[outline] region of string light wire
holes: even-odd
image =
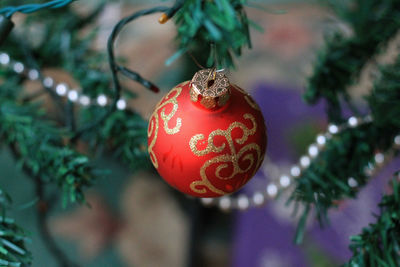
[[[54,9],[64,7],[77,0],[54,0],[45,3],[39,4],[29,4],[17,6],[10,6],[0,9],[0,14],[4,14],[7,18],[11,18],[11,17],[14,13],[18,12],[26,14],[35,12],[43,9],[47,9],[49,8]]]
[[[130,79],[139,83],[154,92],[158,92],[159,90],[155,84],[144,78],[138,73],[123,66],[117,64],[115,57],[114,46],[116,39],[126,25],[143,16],[161,12],[171,18],[179,9],[183,4],[184,1],[177,0],[173,6],[171,7],[160,6],[148,9],[144,9],[136,12],[122,19],[114,26],[107,43],[107,50],[109,65],[112,74],[113,94],[112,103],[106,112],[95,121],[82,127],[81,129],[78,129],[72,140],[76,140],[84,133],[94,128],[106,120],[106,118],[114,112],[120,99],[121,91],[121,86],[118,74],[118,72]]]

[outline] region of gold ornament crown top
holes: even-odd
[[[191,101],[207,109],[215,110],[223,106],[228,102],[230,95],[230,84],[228,79],[222,71],[218,71],[214,68],[212,69],[204,69],[199,71],[195,73],[194,77],[192,78],[190,92]]]

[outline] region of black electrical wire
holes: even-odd
[[[137,82],[154,92],[158,92],[159,90],[155,84],[148,80],[142,77],[139,73],[117,64],[114,51],[114,45],[118,36],[124,27],[131,22],[143,16],[161,12],[165,14],[170,19],[180,8],[184,2],[183,0],[177,0],[173,6],[171,7],[160,6],[148,9],[144,9],[136,12],[122,19],[114,26],[112,31],[108,38],[107,49],[108,59],[112,77],[113,97],[112,103],[105,113],[96,120],[78,130],[72,139],[72,141],[77,140],[81,135],[95,127],[106,120],[106,118],[116,110],[116,105],[121,95],[121,84],[118,75],[120,73],[128,78]]]
[[[14,13],[19,12],[27,14],[28,13],[32,13],[38,11],[42,9],[53,8],[60,8],[65,6],[77,0],[54,0],[45,3],[39,4],[29,4],[18,6],[10,6],[0,9],[0,14],[5,14],[6,18],[10,18]]]

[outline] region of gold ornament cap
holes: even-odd
[[[212,69],[204,69],[196,72],[191,81],[190,94],[191,101],[197,105],[208,110],[216,110],[226,105],[227,104],[231,94],[230,88],[230,84],[228,79],[222,71],[218,71],[214,68]]]

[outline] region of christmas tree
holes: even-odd
[[[107,30],[107,46],[96,47],[96,42],[104,33],[95,24],[110,4],[102,1],[78,1],[68,0],[36,1],[2,0],[0,11],[0,142],[4,151],[13,157],[13,161],[30,182],[37,198],[23,207],[37,212],[38,232],[50,252],[61,266],[78,266],[63,251],[50,233],[48,219],[50,211],[58,206],[67,207],[76,203],[84,206],[90,204],[85,197],[85,191],[101,180],[111,184],[121,182],[111,178],[114,172],[102,167],[99,158],[111,155],[131,172],[158,167],[153,150],[152,133],[156,124],[140,114],[130,102],[136,96],[129,88],[133,81],[149,91],[157,93],[161,90],[152,80],[127,67],[129,60],[118,55],[116,43],[123,29],[135,27],[133,22],[147,15],[159,14],[159,28],[175,22],[176,30],[176,51],[164,62],[168,66],[177,61],[185,65],[181,75],[182,80],[190,80],[198,68],[209,68],[207,82],[218,81],[219,70],[239,70],[243,67],[236,63],[245,49],[252,47],[250,31],[263,29],[245,13],[248,8],[264,9],[264,3],[241,0],[179,0],[129,13]],[[306,106],[324,102],[326,109],[327,131],[319,134],[287,174],[280,174],[276,181],[271,182],[251,195],[235,194],[221,196],[225,192],[206,183],[204,179],[191,187],[200,199],[188,199],[176,192],[172,193],[186,209],[191,222],[190,266],[196,266],[196,240],[199,234],[199,218],[204,206],[215,205],[224,211],[237,209],[243,210],[264,204],[266,200],[285,196],[284,192],[291,192],[287,202],[294,205],[299,215],[294,242],[300,246],[307,233],[306,227],[307,221],[316,220],[323,226],[329,227],[328,211],[335,209],[345,200],[357,198],[359,191],[370,182],[376,170],[398,155],[400,144],[400,54],[393,55],[382,65],[377,58],[388,51],[400,28],[400,0],[342,0],[313,3],[331,9],[346,27],[346,31],[338,27],[326,35],[324,44],[316,55],[303,97]],[[400,266],[400,196],[399,173],[395,172],[389,183],[390,192],[382,196],[375,222],[368,225],[357,235],[351,236],[349,246],[353,255],[344,266]],[[36,263],[30,251],[30,235],[12,215],[14,193],[0,188],[1,225],[0,266],[28,266]],[[365,98],[365,107],[359,107],[350,92],[351,88],[361,83],[361,76],[366,73],[372,85]],[[201,195],[206,189],[198,187],[205,184],[221,197]],[[280,16],[280,11],[263,10],[263,16]],[[246,93],[239,89],[248,104],[257,107]],[[235,124],[245,132],[252,132],[248,124]],[[159,117],[169,116],[164,108]],[[225,149],[214,145],[212,152]],[[164,145],[178,141],[163,140]],[[187,164],[176,159],[173,164]],[[174,132],[172,121],[167,128]],[[268,128],[268,114],[264,114]],[[225,166],[216,170],[222,173]],[[0,177],[5,180],[15,177]]]

